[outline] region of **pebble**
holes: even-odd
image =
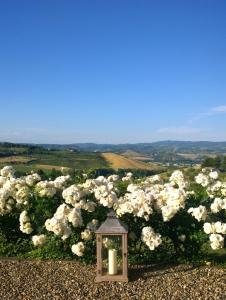
[[[203,300],[226,300],[225,272],[223,268],[206,266],[196,267],[188,265],[176,265],[172,266],[166,265],[132,266],[129,270],[130,280],[128,283],[114,282],[107,282],[95,283],[96,270],[94,265],[85,265],[75,261],[44,261],[34,260],[0,259],[0,299],[3,300],[72,300],[161,300],[194,300],[198,299]]]

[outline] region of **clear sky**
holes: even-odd
[[[8,0],[0,2],[0,141],[47,143],[61,143],[88,142],[107,143],[148,142],[167,139],[182,140],[226,140],[226,0],[76,0]]]

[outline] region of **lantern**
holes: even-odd
[[[128,234],[128,227],[119,220],[116,215],[114,211],[109,212],[105,221],[99,228],[96,232],[97,244],[97,273],[96,280],[97,282],[104,281],[128,281],[128,248],[127,244]]]

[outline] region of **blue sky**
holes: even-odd
[[[38,0],[10,0],[0,2],[0,141],[47,143],[61,143],[88,142],[107,143],[148,142],[167,139],[182,140],[226,140],[226,1],[222,0],[102,0]]]

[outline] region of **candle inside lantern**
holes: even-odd
[[[117,250],[115,249],[109,249],[108,252],[108,271],[109,275],[113,275],[117,274]]]

